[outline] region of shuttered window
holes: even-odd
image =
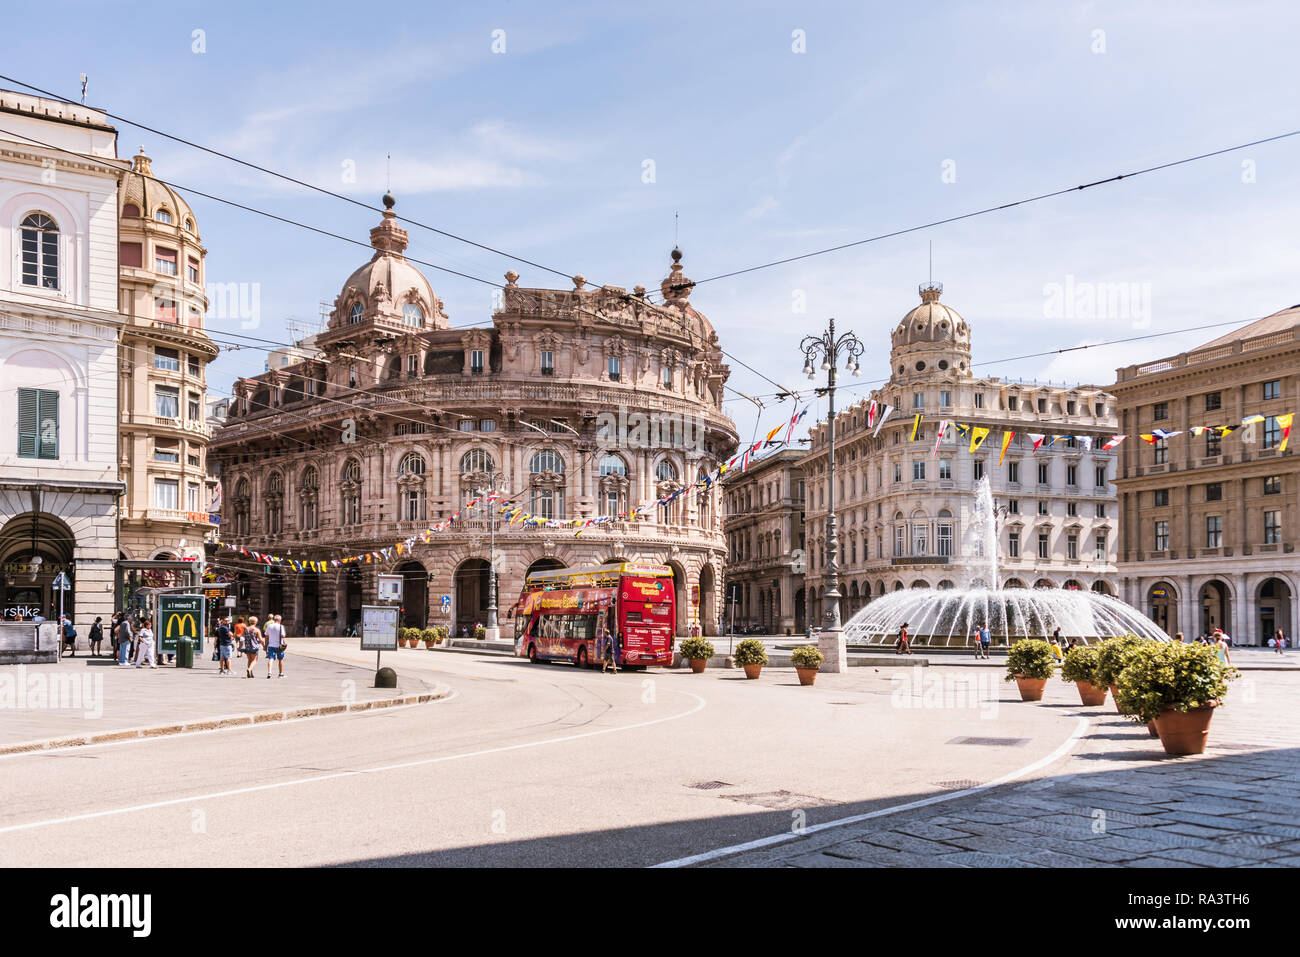
[[[18,453],[20,457],[50,459],[58,459],[59,395],[57,391],[19,388],[18,392],[19,404],[19,428]]]

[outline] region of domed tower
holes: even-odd
[[[898,381],[917,376],[931,376],[937,373],[950,373],[959,377],[969,377],[971,362],[970,330],[965,320],[952,308],[939,302],[942,291],[942,283],[929,282],[918,287],[922,302],[904,317],[891,335],[891,380]]]
[[[125,319],[120,349],[120,389],[119,466],[128,490],[122,504],[120,546],[125,559],[167,561],[201,557],[204,535],[211,530],[206,460],[210,429],[205,418],[206,365],[219,354],[203,328],[209,303],[205,290],[205,255],[195,215],[184,197],[153,176],[150,158],[141,150],[123,175],[118,192],[119,284],[120,310]],[[236,294],[231,305],[238,307],[241,298]]]

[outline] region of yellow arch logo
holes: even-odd
[[[189,613],[173,614],[169,616],[164,637],[172,637],[173,625],[177,626],[177,637],[198,637],[198,631],[197,623],[193,614]],[[188,621],[188,630],[184,627]]]

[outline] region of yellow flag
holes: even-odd
[[[986,427],[972,427],[971,432],[971,438],[969,450],[973,454],[980,446],[991,430]]]
[[[999,460],[999,466],[1000,468],[1007,449],[1015,434],[1015,431],[1005,430],[1004,429]]]
[[[919,430],[920,425],[923,420],[923,414],[918,413],[914,417],[914,422],[911,434],[910,441],[917,441]]]
[[[1282,438],[1279,447],[1279,452],[1285,452],[1289,440],[1289,436],[1293,422],[1294,414],[1277,415],[1276,420],[1282,431]]]

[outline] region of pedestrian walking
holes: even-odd
[[[156,668],[156,663],[153,633],[146,618],[140,618],[139,627],[136,634],[137,644],[135,667],[140,667],[147,662],[150,668]]]
[[[130,662],[130,654],[133,638],[133,631],[129,617],[123,612],[115,632],[117,661],[118,666],[128,666]]]
[[[617,674],[617,646],[621,646],[621,632],[617,633],[617,636],[611,635],[607,632],[605,642],[602,669],[602,673],[606,673],[610,668],[614,674]]]
[[[96,657],[100,656],[100,648],[103,638],[102,617],[96,617],[92,625],[88,634],[88,641],[92,655]]]
[[[1213,644],[1218,661],[1223,665],[1231,665],[1228,636],[1223,633],[1221,629],[1216,628],[1214,636],[1215,640]]]
[[[60,616],[59,622],[64,652],[70,652],[71,656],[75,657],[75,644],[77,633],[70,618],[66,616]]]
[[[896,644],[896,654],[903,654],[912,655],[910,647],[908,629],[909,623],[904,622],[900,629],[899,635]]]
[[[230,625],[230,617],[219,620],[216,632],[216,637],[219,666],[218,676],[228,676],[230,672],[230,663],[233,653],[235,640]]]
[[[1278,628],[1274,637],[1274,643],[1275,653],[1281,655],[1286,647],[1287,640],[1282,629]]]
[[[254,677],[253,670],[256,664],[258,656],[262,649],[263,641],[261,632],[257,625],[259,619],[255,616],[250,616],[243,634],[243,650],[246,657],[246,677],[250,678]]]
[[[267,678],[271,679],[271,662],[274,660],[278,662],[278,676],[283,679],[284,651],[287,646],[287,641],[281,615],[275,614],[268,622],[265,632],[265,642],[267,662]]]
[[[969,639],[972,648],[977,659],[981,659],[981,648],[979,640],[979,626],[972,624]]]

